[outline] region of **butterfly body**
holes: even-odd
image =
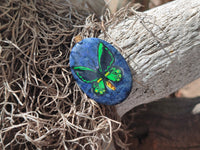
[[[116,90],[116,88],[112,82],[109,80],[116,81],[120,81],[122,75],[121,74],[121,70],[118,70],[118,76],[116,75],[114,75],[114,73],[110,71],[105,72],[107,73],[104,72],[103,74],[99,71],[101,73],[98,73],[102,75],[100,77],[97,81],[97,83],[102,84],[104,84],[101,82],[105,82],[103,83],[106,84],[107,87],[112,90]],[[95,90],[95,93],[104,94],[105,90],[105,88],[103,88],[102,91],[98,92],[98,90]]]
[[[72,73],[77,82],[81,88],[88,96],[101,103],[111,105],[116,104],[120,102],[127,97],[129,93],[132,86],[132,79],[129,67],[128,66],[123,58],[119,52],[112,46],[108,43],[102,40],[95,38],[89,38],[83,40],[75,45],[75,48],[73,48],[70,57],[70,66],[72,69]]]

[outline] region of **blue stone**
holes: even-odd
[[[114,105],[119,103],[126,99],[130,92],[132,87],[132,77],[130,69],[128,65],[123,57],[112,45],[105,41],[97,38],[86,38],[79,42],[75,44],[75,45],[72,49],[70,56],[70,66],[72,74],[75,79],[82,90],[84,92],[91,98],[97,102],[103,104],[110,105]]]

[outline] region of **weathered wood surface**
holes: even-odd
[[[129,148],[136,150],[200,150],[200,144],[200,113],[199,109],[195,109],[200,106],[200,97],[193,99],[182,99],[184,98],[178,99],[177,98],[171,99],[162,99],[158,101],[136,107],[126,114],[122,119],[123,123],[127,125],[127,130],[131,131],[128,139],[131,144]]]
[[[117,46],[123,49],[123,54],[126,58],[132,70],[134,80],[132,90],[128,98],[123,103],[116,105],[119,116],[121,116],[131,109],[138,105],[150,102],[163,97],[167,96],[192,81],[200,77],[200,0],[177,0],[155,8],[140,14],[139,15],[141,19],[136,18],[139,16],[133,16],[126,19],[116,25],[111,26],[108,30],[108,34],[112,39],[110,38],[105,39],[110,42],[117,43]],[[99,38],[104,38],[103,33]],[[160,43],[157,41],[161,40]]]

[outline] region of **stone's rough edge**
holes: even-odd
[[[168,39],[173,43],[170,45],[166,45],[164,50],[155,46],[155,42],[149,42],[154,39],[144,28],[141,23],[138,22],[131,27],[131,19],[127,19],[108,30],[109,36],[117,43],[119,47],[124,47],[124,55],[129,56],[127,59],[131,68],[134,73],[133,78],[140,82],[142,86],[134,81],[132,90],[128,98],[122,103],[116,106],[119,115],[121,116],[134,107],[141,104],[150,102],[168,95],[194,80],[200,76],[199,72],[200,70],[199,60],[200,54],[200,46],[199,42],[200,40],[199,31],[200,25],[196,23],[200,21],[200,0],[177,0],[147,11],[146,14],[152,17],[155,17],[155,23],[161,27],[168,35]],[[136,53],[139,51],[140,49],[140,53]]]
[[[123,57],[118,50],[109,43],[101,39],[95,38],[86,38],[76,44],[73,48],[71,52],[70,59],[70,66],[74,77],[81,89],[91,98],[100,103],[108,105],[114,105],[122,102],[122,101],[126,99],[126,98],[130,93],[132,86],[132,77],[130,69],[128,65]],[[115,65],[120,67],[123,68],[123,73],[126,77],[122,80],[120,84],[117,82],[116,84],[114,81],[114,84],[118,86],[119,89],[116,91],[108,91],[110,92],[102,96],[95,96],[93,92],[91,92],[92,84],[88,84],[81,81],[77,76],[72,68],[73,67],[74,67],[76,61],[74,59],[79,60],[74,57],[74,53],[80,52],[82,55],[81,51],[83,50],[85,51],[86,49],[80,49],[82,45],[86,47],[90,47],[90,46],[87,45],[93,44],[97,44],[99,41],[109,48],[117,60],[115,60],[114,64],[111,66],[115,66]],[[92,52],[92,50],[96,50],[96,48],[91,46],[91,52],[90,55],[97,55],[96,52]],[[93,69],[97,68],[98,64],[97,63],[98,60],[95,61],[95,65],[91,68]],[[87,65],[83,65],[85,61],[81,62],[79,62],[78,65],[81,65],[87,67]],[[122,86],[125,84],[127,86]],[[83,53],[84,56],[86,54],[84,53]],[[89,56],[90,57],[93,59],[93,57]],[[107,99],[110,98],[110,101]],[[92,63],[87,62],[90,64]],[[109,97],[108,96],[109,93]]]

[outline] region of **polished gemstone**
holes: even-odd
[[[112,45],[105,41],[97,38],[86,38],[76,44],[72,49],[70,56],[70,65],[72,74],[80,87],[89,97],[100,103],[108,105],[114,105],[119,103],[126,99],[130,92],[132,87],[132,77],[131,72],[128,65],[122,55]]]

